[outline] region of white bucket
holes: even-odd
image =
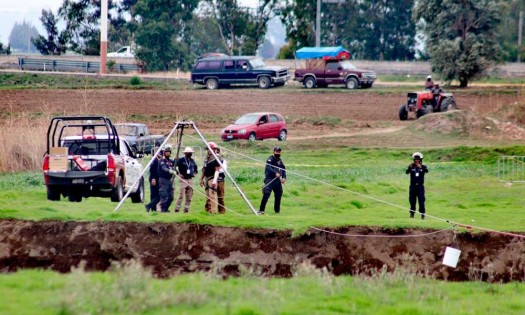
[[[451,267],[455,268],[457,265],[461,251],[458,249],[446,246],[445,254],[443,260],[443,264],[448,266]]]

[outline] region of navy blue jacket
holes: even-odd
[[[196,163],[192,158],[188,159],[185,157],[183,157],[178,160],[177,165],[178,171],[181,176],[185,179],[190,179],[194,177],[198,172],[198,169]],[[188,173],[188,169],[190,170],[189,175]]]
[[[152,179],[154,179],[158,181],[159,177],[159,170],[158,172],[159,164],[159,158],[155,157],[152,158],[154,159],[150,166],[149,173],[149,181],[151,182]]]
[[[424,185],[424,177],[425,173],[428,173],[428,168],[424,165],[422,163],[421,168],[419,168],[414,164],[416,163],[411,163],[413,164],[410,164],[406,171],[406,174],[410,174],[410,185],[416,185],[420,186]]]
[[[172,174],[170,174],[169,170],[173,170],[174,168],[174,161],[168,158],[165,157],[160,160],[159,165],[158,171],[159,173],[159,178],[170,179],[172,178]]]
[[[282,178],[286,179],[286,173],[285,166],[281,159],[280,158],[276,158],[272,155],[266,160],[265,175],[265,180],[272,180],[276,177],[276,173],[280,173]]]

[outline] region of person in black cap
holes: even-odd
[[[281,147],[274,147],[273,155],[268,158],[266,162],[264,183],[265,185],[262,190],[263,196],[259,209],[259,214],[264,214],[266,205],[272,191],[274,192],[274,209],[275,213],[280,213],[280,207],[281,199],[283,191],[282,186],[286,181],[286,173],[285,166],[281,159]]]
[[[410,204],[410,218],[414,218],[415,211],[416,207],[416,199],[419,204],[419,211],[421,214],[421,219],[425,219],[425,198],[424,177],[428,170],[427,166],[422,164],[423,154],[419,152],[416,152],[412,154],[413,161],[408,167],[405,174],[410,174],[409,200]]]
[[[159,152],[156,156],[152,157],[153,161],[150,166],[149,172],[150,194],[150,203],[146,204],[145,208],[147,212],[152,211],[157,211],[157,205],[160,201],[159,188],[159,173],[158,171],[159,163],[163,156],[163,150],[159,150]]]

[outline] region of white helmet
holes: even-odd
[[[422,160],[423,158],[423,154],[419,152],[415,152],[412,154],[412,158],[414,159],[419,158]]]
[[[184,153],[194,153],[193,149],[192,148],[188,146],[188,147],[185,148],[183,152]]]
[[[163,151],[166,152],[171,152],[172,150],[172,146],[168,144],[166,146],[165,144]]]
[[[428,74],[427,79],[431,79],[432,78],[430,74],[429,76]]]

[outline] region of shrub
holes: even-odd
[[[141,77],[133,76],[130,80],[130,84],[134,86],[139,85],[142,83],[142,82],[140,78]]]

